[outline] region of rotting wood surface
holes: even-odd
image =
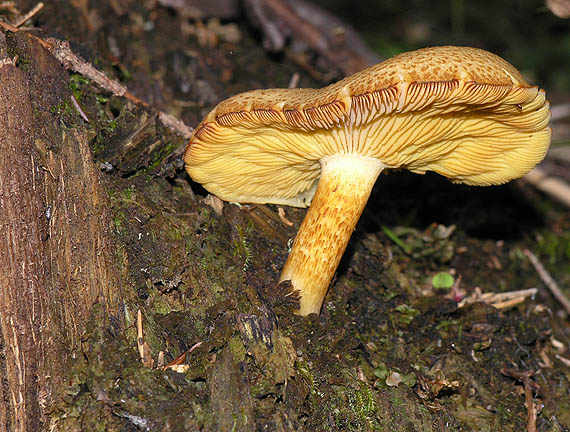
[[[0,234],[1,242],[0,251],[0,314],[1,333],[4,358],[0,367],[6,384],[1,389],[3,402],[0,406],[0,429],[5,430],[37,430],[40,412],[38,396],[39,386],[36,375],[42,361],[41,352],[45,349],[41,335],[42,303],[41,297],[45,296],[46,274],[46,263],[43,257],[42,234],[45,230],[40,191],[34,177],[40,173],[36,170],[37,152],[33,149],[32,112],[29,90],[25,74],[11,63],[4,63],[0,68],[0,134],[1,140],[0,163],[0,209],[1,213]]]
[[[65,379],[66,367],[71,358],[77,354],[92,305],[99,303],[111,314],[117,314],[121,291],[117,267],[113,263],[112,249],[108,247],[110,219],[108,197],[101,189],[99,174],[94,165],[85,134],[81,130],[61,127],[55,107],[63,107],[70,99],[67,74],[46,50],[25,35],[8,38],[8,51],[27,60],[25,70],[6,60],[0,68],[0,266],[0,339],[3,351],[0,364],[4,385],[0,386],[0,431],[37,431],[47,427],[44,409],[54,397]]]

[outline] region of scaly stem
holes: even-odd
[[[291,280],[293,287],[300,292],[300,316],[319,312],[326,292],[355,227],[366,204],[374,184],[385,165],[373,158],[349,154],[328,156],[320,160],[322,170],[318,186],[310,207],[296,237],[290,254],[281,274],[280,281]]]

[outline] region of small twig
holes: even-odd
[[[564,294],[560,289],[558,285],[554,279],[550,275],[536,256],[529,250],[525,248],[524,253],[529,259],[541,279],[554,296],[565,309],[566,313],[570,315],[570,301]]]
[[[186,361],[188,353],[189,354],[199,347],[204,343],[202,341],[196,343],[190,348],[186,351],[181,354],[169,363],[161,368],[165,370],[169,368],[174,368],[175,366],[179,366],[184,364]]]
[[[67,41],[53,38],[49,38],[44,41],[47,43],[47,48],[54,57],[67,69],[72,70],[82,75],[87,77],[103,88],[117,96],[126,96],[128,92],[126,87],[115,80],[110,79],[106,75],[78,56],[73,53]],[[147,104],[135,97],[135,102],[140,103],[145,106],[149,106]]]
[[[82,118],[88,123],[89,123],[89,119],[88,118],[81,108],[75,97],[72,95],[71,94],[71,99],[74,106]]]
[[[72,70],[90,79],[103,88],[117,96],[121,96],[126,98],[134,103],[149,107],[151,106],[128,91],[127,87],[121,84],[117,81],[109,78],[103,73],[81,58],[73,53],[69,46],[68,42],[51,38],[44,41],[48,44],[47,48],[62,65],[67,69]],[[178,119],[162,111],[158,111],[159,118],[166,126],[177,132],[185,138],[190,138],[193,130]]]
[[[14,26],[18,28],[35,15],[44,7],[44,3],[40,2],[35,6],[15,23]]]
[[[143,328],[142,317],[142,313],[140,309],[139,309],[137,313],[137,346],[139,354],[140,359],[144,362],[144,347],[143,349],[144,343]]]
[[[199,347],[203,344],[202,340],[201,342],[198,342],[193,345],[187,352],[189,354]]]
[[[10,24],[0,20],[0,27],[1,27],[8,31],[16,33],[17,32],[19,32],[19,29],[16,27]]]
[[[292,89],[297,87],[299,82],[300,76],[298,72],[294,72],[291,77],[288,86],[288,88]]]
[[[291,227],[295,224],[286,218],[285,210],[282,207],[278,207],[278,214],[281,221],[284,225]]]
[[[524,301],[525,298],[535,296],[538,290],[535,288],[499,293],[489,292],[491,293],[482,293],[480,289],[476,288],[475,292],[470,296],[465,298],[459,303],[458,307],[460,307],[477,302],[481,302],[489,304],[498,309],[504,309],[512,307]]]
[[[559,360],[566,366],[570,368],[570,359],[565,358],[558,354],[555,354],[555,357]]]
[[[529,289],[512,291],[508,292],[498,293],[485,293],[481,295],[481,300],[487,300],[491,302],[501,302],[516,299],[520,297],[524,298],[536,295],[538,290],[535,288],[531,288]]]
[[[525,406],[527,410],[527,432],[536,432],[537,430],[536,424],[537,416],[537,411],[536,406],[533,401],[533,389],[539,389],[539,386],[530,379],[535,373],[532,371],[521,372],[506,368],[504,368],[500,370],[503,375],[511,377],[520,381],[523,383],[525,395]]]
[[[163,124],[172,130],[177,132],[186,139],[190,139],[193,133],[193,128],[188,126],[181,120],[169,114],[159,111],[158,114],[160,119]]]
[[[505,309],[509,309],[525,301],[525,297],[518,297],[520,298],[515,298],[510,300],[494,303],[493,306],[497,309],[501,310]]]
[[[164,370],[173,366],[177,366],[185,363],[188,351],[184,351],[183,353],[178,356],[173,360],[166,365],[165,365],[161,368]]]
[[[140,358],[143,365],[149,368],[153,368],[154,362],[151,356],[150,349],[149,345],[144,341],[142,313],[140,308],[137,313],[137,346]]]
[[[548,175],[543,169],[536,167],[534,169],[521,179],[531,184],[536,188],[570,208],[570,185],[560,178]]]

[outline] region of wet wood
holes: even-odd
[[[43,214],[38,181],[37,153],[33,150],[32,111],[29,91],[24,73],[11,63],[4,63],[0,68],[0,231],[0,268],[0,323],[3,355],[1,367],[4,383],[2,390],[3,401],[0,405],[0,431],[16,430],[37,430],[40,411],[37,373],[42,362],[41,355],[46,349],[41,333],[41,325],[43,308],[41,299],[45,294],[47,262],[44,260],[42,238],[45,234],[47,226]]]
[[[66,366],[78,349],[92,306],[100,303],[116,323],[120,323],[121,290],[118,267],[114,264],[108,199],[100,184],[99,171],[94,165],[85,134],[79,129],[66,127],[55,119],[54,107],[64,107],[70,100],[66,73],[45,49],[24,35],[11,40],[11,50],[27,60],[25,72],[15,64],[5,61],[0,70],[0,264],[0,337],[2,353],[0,365],[4,381],[0,395],[4,401],[0,406],[0,431],[36,431],[45,427],[42,411],[56,395],[58,387],[63,383]]]

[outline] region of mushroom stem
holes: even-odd
[[[320,160],[322,170],[317,189],[309,209],[295,239],[292,250],[281,274],[280,282],[290,280],[294,289],[300,292],[300,308],[297,314],[304,315],[319,312],[327,290],[353,231],[367,202],[374,184],[384,165],[376,159],[352,154],[326,156]]]

